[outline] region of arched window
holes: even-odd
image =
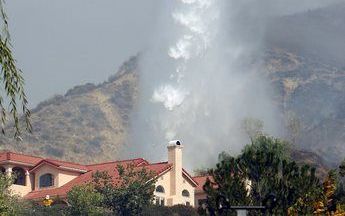
[[[18,185],[22,185],[25,186],[25,170],[22,168],[18,167],[14,167],[12,170],[12,172],[14,176],[14,184]]]
[[[185,197],[189,197],[190,195],[190,194],[187,190],[183,190],[182,192],[182,196]]]
[[[46,187],[50,187],[54,185],[54,176],[52,174],[48,173],[46,174],[45,174],[41,176],[40,175],[39,182],[39,187],[42,188]]]
[[[156,187],[156,192],[163,193],[165,193],[164,187],[160,185]]]

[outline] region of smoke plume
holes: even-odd
[[[140,77],[140,102],[132,120],[133,130],[133,154],[152,160],[166,160],[166,146],[169,140],[180,139],[184,146],[184,162],[188,168],[208,166],[217,160],[217,155],[222,151],[227,151],[233,154],[237,154],[249,140],[241,127],[243,119],[248,117],[263,120],[266,133],[278,136],[282,130],[279,112],[272,102],[272,89],[261,73],[262,67],[261,57],[264,49],[262,41],[266,19],[278,11],[279,7],[275,8],[273,1],[237,0],[177,0],[166,2],[161,15],[157,24],[157,31],[149,47],[143,54],[139,65]]]

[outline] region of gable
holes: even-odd
[[[40,173],[48,171],[48,172],[50,171],[55,173],[58,172],[58,166],[54,164],[50,163],[47,162],[43,160],[44,161],[42,161],[33,167],[30,171],[32,173]]]
[[[87,170],[85,166],[71,163],[67,162],[58,161],[56,160],[55,160],[46,159],[42,160],[38,163],[32,168],[31,168],[30,172],[36,172],[36,170],[43,166],[49,166],[54,167],[57,169],[73,172],[79,173],[83,173],[87,172]]]

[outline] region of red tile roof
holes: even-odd
[[[204,176],[197,176],[193,177],[194,181],[195,181],[199,184],[198,185],[195,189],[196,194],[198,192],[203,192],[203,187],[206,182],[207,178],[211,179],[211,180],[213,179],[212,176],[208,175]]]
[[[38,199],[43,198],[47,195],[54,196],[58,196],[62,198],[66,197],[67,193],[75,186],[84,184],[92,181],[92,175],[97,171],[107,171],[109,175],[113,178],[118,177],[117,166],[119,165],[126,166],[132,163],[138,168],[144,168],[155,173],[157,175],[158,175],[171,168],[171,165],[166,162],[163,163],[149,164],[143,158],[138,158],[138,159],[110,162],[99,164],[92,165],[88,165],[89,171],[81,175],[62,186],[58,188],[44,189],[31,192],[24,197],[27,199]]]
[[[9,151],[3,151],[1,152],[0,153],[0,162],[4,162],[7,161],[23,163],[31,165],[35,165],[36,164],[44,158],[32,156],[16,153]]]
[[[107,169],[111,166],[115,167],[115,169],[117,165],[125,165],[129,163],[134,163],[134,165],[148,164],[148,162],[142,158],[137,158],[135,159],[123,160],[117,161],[113,161],[96,164],[86,165],[86,167],[90,170],[100,170]]]
[[[170,164],[167,162],[160,162],[162,163],[148,164],[143,166],[139,166],[142,167],[154,173],[156,176],[162,174],[164,172],[169,170],[172,166],[172,164]]]
[[[57,167],[61,167],[79,170],[83,170],[88,171],[87,166],[75,163],[69,162],[53,159],[45,159],[41,157],[31,156],[23,154],[16,153],[9,151],[2,151],[4,152],[0,152],[0,163],[2,162],[21,163],[26,164],[33,167],[30,169],[33,169],[38,166],[39,166],[44,162],[49,163]]]

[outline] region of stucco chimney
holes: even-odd
[[[183,146],[179,140],[173,140],[175,141],[170,141],[167,148],[168,148],[168,163],[173,165],[172,170],[170,178],[171,178],[170,185],[171,183],[171,194],[172,196],[176,195],[180,195],[182,193],[182,189],[181,187],[183,183],[182,170],[182,152]]]

